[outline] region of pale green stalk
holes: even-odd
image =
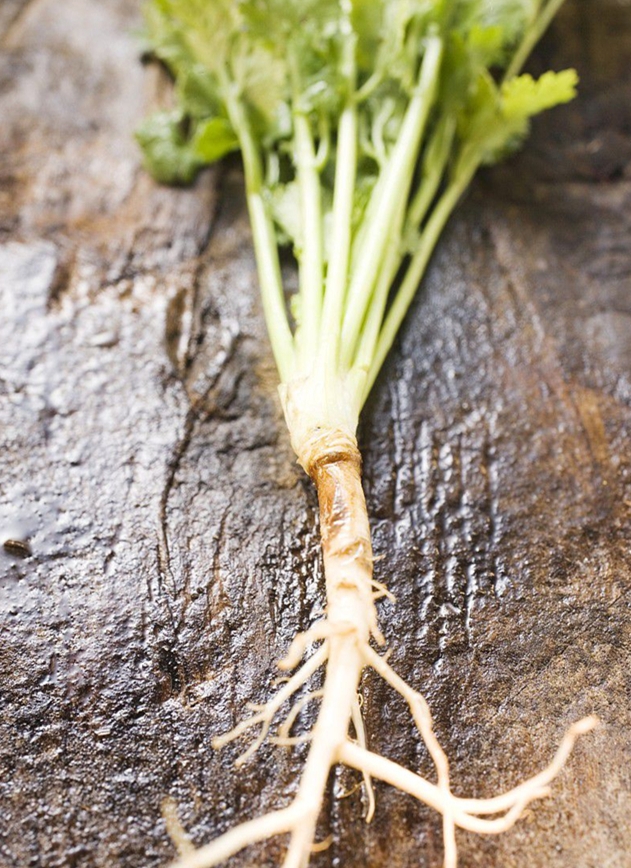
[[[421,177],[418,188],[408,209],[407,225],[416,230],[420,226],[438,190],[451,153],[451,146],[454,138],[456,127],[455,118],[451,115],[444,115],[438,122],[435,130],[427,146],[427,150],[424,157]]]
[[[251,224],[255,254],[258,268],[263,310],[275,360],[282,379],[289,377],[294,363],[294,341],[288,322],[275,231],[262,195],[263,183],[263,173],[260,155],[256,146],[245,111],[234,86],[223,71],[220,76],[230,120],[239,138],[242,152],[246,185],[246,197]]]
[[[369,370],[372,362],[389,294],[394,280],[401,265],[405,251],[404,247],[409,233],[418,231],[437,192],[445,171],[455,130],[455,119],[450,116],[444,116],[440,121],[427,147],[423,161],[423,169],[418,189],[407,211],[403,200],[390,234],[378,280],[366,321],[362,329],[359,348],[353,366]]]
[[[550,0],[537,14],[535,18],[527,30],[510,63],[505,72],[503,80],[507,81],[519,73],[522,67],[535,45],[539,40],[564,2],[564,0]]]
[[[296,340],[297,350],[302,366],[307,369],[317,350],[322,303],[323,283],[323,251],[321,189],[314,143],[308,118],[298,110],[294,113],[295,153],[294,157],[299,188],[303,232],[302,239],[302,248],[299,263],[300,307],[299,313],[300,319]]]
[[[344,303],[348,277],[351,243],[351,228],[354,192],[357,168],[357,107],[352,99],[341,115],[338,137],[332,220],[330,255],[327,275],[321,329],[322,364],[337,371]]]
[[[418,149],[435,95],[443,50],[442,39],[438,36],[429,37],[422,64],[418,87],[410,101],[397,142],[375,188],[369,208],[371,218],[361,239],[361,246],[355,259],[356,265],[349,289],[342,333],[342,365],[350,367],[356,344],[369,305],[388,237],[388,230],[401,200],[407,198],[414,170]]]
[[[382,326],[368,375],[364,395],[364,402],[390,348],[417,289],[430,257],[445,225],[455,206],[470,182],[479,164],[478,160],[472,159],[460,164],[460,170],[437,202],[425,226],[416,251],[409,264],[404,278]]]
[[[352,367],[369,372],[383,319],[384,313],[393,282],[401,265],[404,252],[402,233],[406,211],[405,201],[402,200],[396,217],[393,223],[372,300],[360,337],[359,346]]]
[[[339,351],[344,303],[348,279],[352,233],[352,220],[355,186],[357,178],[358,127],[358,115],[355,90],[356,84],[356,38],[349,35],[345,46],[344,61],[348,92],[347,102],[341,114],[338,126],[329,257],[320,333],[320,351],[318,365],[330,371],[338,371]],[[351,11],[350,4],[345,4],[345,12],[348,17]],[[353,32],[349,24],[349,33]]]
[[[382,70],[377,70],[367,79],[357,92],[357,99],[358,103],[364,101],[369,98],[383,80],[383,74]]]

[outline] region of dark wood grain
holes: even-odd
[[[240,772],[232,767],[236,750],[212,751],[209,740],[246,714],[246,703],[269,697],[275,664],[295,632],[309,625],[323,605],[314,492],[293,460],[276,397],[274,367],[264,331],[238,161],[203,176],[192,190],[161,189],[143,173],[131,133],[142,116],[168,95],[156,71],[141,67],[134,32],[140,21],[135,0],[11,1],[0,13],[0,426],[3,450],[0,488],[0,864],[9,868],[147,868],[165,864],[174,855],[160,811],[165,796],[177,800],[182,821],[197,843],[290,798],[305,753],[267,746]],[[628,6],[604,0],[569,0],[531,67],[576,65],[582,81],[579,100],[538,120],[526,150],[508,164],[483,173],[452,221],[365,414],[360,433],[379,578],[397,595],[396,607],[384,602],[381,621],[398,671],[427,694],[458,793],[486,795],[510,786],[546,763],[569,722],[595,711],[604,726],[581,742],[548,801],[536,805],[514,830],[494,840],[460,834],[461,868],[627,868],[631,863],[631,440],[631,15]],[[314,857],[313,866],[436,868],[442,863],[439,818],[385,786],[377,786],[378,812],[371,826],[362,823],[362,797],[355,774],[341,769],[334,776],[318,834],[334,836],[330,850]],[[429,764],[401,703],[376,678],[367,677],[362,689],[371,746],[429,774]],[[236,859],[234,865],[276,865],[284,842],[273,841]],[[7,545],[20,540],[32,554]]]

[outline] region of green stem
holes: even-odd
[[[353,203],[357,169],[357,142],[358,132],[357,109],[355,103],[352,99],[341,115],[338,133],[331,234],[331,245],[322,318],[321,343],[324,365],[337,370],[341,335],[342,315],[347,283],[350,257]]]
[[[381,69],[378,69],[368,78],[357,92],[356,96],[358,104],[364,101],[373,93],[383,80],[383,73]]]
[[[314,143],[308,118],[302,112],[296,111],[294,115],[295,145],[295,161],[299,188],[302,230],[302,249],[299,261],[300,309],[300,321],[296,338],[297,351],[300,356],[302,364],[306,367],[312,362],[317,350],[322,305],[323,283],[323,251],[321,190]]]
[[[415,230],[420,226],[438,190],[448,161],[451,154],[451,148],[456,128],[455,118],[451,115],[443,115],[437,123],[424,156],[421,177],[417,191],[408,209],[407,222],[408,226]]]
[[[539,40],[565,0],[550,0],[539,13],[527,29],[525,34],[512,59],[504,75],[503,81],[507,81],[519,73],[522,67],[535,45]]]
[[[246,184],[246,197],[252,230],[255,254],[257,262],[263,309],[274,356],[282,381],[290,376],[294,360],[294,342],[288,321],[280,268],[277,243],[273,225],[262,195],[263,183],[263,170],[260,156],[246,115],[234,86],[224,70],[220,78],[231,123],[240,141]]]
[[[367,397],[398,331],[404,317],[415,294],[437,241],[452,211],[471,180],[479,164],[479,160],[473,158],[461,164],[460,170],[438,201],[429,218],[423,231],[418,247],[409,264],[404,278],[381,329],[367,379],[362,404]]]
[[[349,289],[342,333],[342,366],[350,366],[357,341],[373,292],[383,254],[389,235],[389,229],[401,199],[407,199],[421,140],[429,113],[434,100],[443,50],[443,41],[439,36],[431,36],[428,41],[421,69],[419,83],[411,100],[402,125],[399,137],[374,191],[369,208],[370,213],[369,222],[361,240],[361,246],[355,259],[356,267]]]
[[[416,235],[440,186],[450,154],[456,127],[455,119],[448,115],[439,120],[424,155],[422,173],[418,188],[407,211],[402,209],[399,216],[400,222],[395,222],[395,228],[391,233],[385,255],[385,263],[381,270],[366,321],[362,329],[359,349],[353,364],[369,370],[372,362],[386,304],[392,284],[401,265],[407,240],[413,232]]]
[[[406,211],[405,202],[402,200],[391,230],[372,300],[361,334],[358,351],[353,362],[353,367],[368,372],[370,368],[383,319],[384,312],[393,282],[401,265],[403,254],[403,244],[402,233]]]
[[[345,42],[342,66],[348,90],[348,97],[338,123],[329,256],[326,274],[326,282],[319,339],[320,345],[318,366],[326,371],[337,373],[343,311],[349,271],[355,186],[357,177],[358,129],[358,114],[355,89],[357,81],[356,40],[351,24],[352,4],[347,0],[340,0],[349,34]]]

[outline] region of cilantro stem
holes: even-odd
[[[293,365],[294,355],[294,340],[289,326],[283,289],[275,231],[262,195],[263,183],[263,172],[261,160],[246,114],[234,83],[230,81],[225,70],[221,70],[220,79],[229,117],[241,145],[246,187],[246,198],[251,224],[254,249],[258,268],[263,310],[275,360],[282,379],[289,376]]]
[[[399,288],[381,329],[367,379],[363,399],[365,401],[415,294],[419,283],[442,231],[455,206],[471,180],[479,164],[479,160],[472,158],[460,164],[460,170],[448,186],[434,207],[420,238],[418,246],[409,264],[404,278]]]
[[[444,115],[438,122],[429,142],[424,156],[420,182],[408,210],[407,221],[408,226],[416,228],[420,226],[438,190],[451,153],[451,145],[455,134],[456,126],[455,118],[451,115]]]
[[[383,74],[381,70],[377,70],[371,75],[357,91],[356,98],[358,103],[366,100],[377,88],[383,80]]]
[[[403,254],[403,241],[402,234],[406,209],[406,202],[402,200],[390,232],[387,246],[385,250],[374,293],[361,334],[359,345],[353,366],[365,371],[369,370],[382,323],[385,309],[392,284],[400,267]]]
[[[321,330],[322,348],[325,364],[337,370],[341,334],[342,314],[347,283],[351,245],[351,232],[353,201],[357,171],[357,138],[358,134],[357,113],[355,102],[351,99],[342,113],[339,124],[335,173],[330,256],[327,274]]]
[[[443,40],[436,34],[428,38],[417,86],[408,106],[399,137],[375,188],[369,207],[368,225],[365,232],[361,237],[361,245],[354,259],[355,269],[348,293],[348,298],[342,331],[342,365],[350,367],[358,337],[371,299],[383,252],[388,240],[390,225],[395,215],[399,201],[407,199],[421,139],[435,96],[443,50]]]
[[[338,372],[340,340],[350,261],[354,199],[357,176],[358,142],[358,117],[356,88],[357,80],[357,64],[356,60],[357,38],[351,25],[352,3],[348,0],[341,0],[342,23],[346,37],[343,50],[341,68],[348,94],[339,118],[335,156],[335,165],[329,258],[327,266],[325,291],[323,305],[318,366],[334,374]]]
[[[425,151],[420,182],[416,193],[406,213],[405,203],[402,203],[389,238],[388,244],[367,318],[362,330],[360,345],[353,365],[369,370],[373,357],[390,289],[402,262],[406,240],[411,233],[417,233],[438,191],[447,164],[455,129],[455,119],[450,115],[445,115],[438,122]]]
[[[562,5],[565,0],[549,0],[544,6],[538,10],[534,19],[526,31],[505,72],[503,80],[507,81],[519,73],[523,65],[534,47]]]
[[[309,121],[306,115],[300,111],[295,111],[294,116],[295,148],[294,157],[299,188],[303,238],[302,250],[299,258],[300,318],[296,339],[297,351],[304,368],[308,368],[317,351],[323,292],[323,255],[321,190],[315,149]]]

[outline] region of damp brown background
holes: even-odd
[[[9,868],[146,868],[165,864],[173,854],[159,809],[165,795],[177,800],[183,823],[197,843],[291,797],[304,754],[266,745],[243,771],[231,767],[238,748],[213,752],[209,740],[246,714],[245,702],[269,697],[275,665],[295,632],[310,625],[323,603],[314,491],[293,460],[276,397],[274,365],[264,331],[238,159],[202,175],[192,190],[161,189],[142,170],[131,132],[154,105],[168,101],[168,86],[157,69],[141,67],[134,31],[140,20],[135,0],[3,0],[0,10],[0,539],[28,539],[32,553],[0,549],[0,864]],[[605,725],[582,740],[548,801],[535,805],[514,830],[494,840],[460,833],[461,868],[629,868],[631,842],[631,6],[611,0],[569,0],[528,68],[576,66],[581,76],[580,99],[537,120],[526,151],[502,166],[481,173],[444,235],[425,282],[364,414],[360,435],[376,554],[376,578],[387,583],[399,602],[381,605],[381,621],[397,670],[429,699],[458,793],[483,796],[511,786],[546,763],[569,722],[595,711]],[[362,822],[362,799],[354,773],[339,770],[332,781],[318,837],[334,836],[330,850],[313,857],[314,867],[435,868],[441,864],[440,818],[384,785],[377,785],[378,815],[369,827]],[[430,773],[429,763],[401,701],[374,677],[362,684],[369,740],[374,749]],[[234,865],[274,865],[283,843],[274,840],[235,859]]]

